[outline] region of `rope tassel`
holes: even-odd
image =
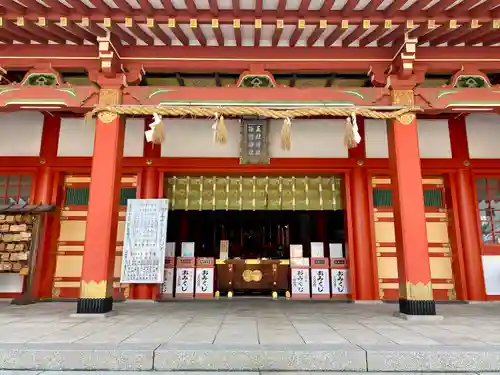
[[[212,127],[213,131],[213,139],[214,143],[222,144],[226,144],[228,139],[228,134],[227,129],[224,122],[224,117],[218,113],[216,113],[215,116],[215,121]]]
[[[344,140],[345,146],[349,149],[355,148],[361,141],[361,137],[359,133],[359,130],[356,119],[356,113],[352,113],[346,118],[345,129],[345,135]]]
[[[281,131],[281,145],[282,149],[286,151],[290,151],[291,149],[291,121],[288,117],[284,119],[283,125]]]
[[[164,125],[162,119],[162,117],[156,113],[153,114],[154,121],[150,124],[149,123],[150,130],[145,131],[145,133],[146,141],[151,143],[154,144],[161,144],[164,140],[165,136],[164,135]]]

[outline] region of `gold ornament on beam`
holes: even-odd
[[[215,117],[215,121],[212,127],[213,131],[213,137],[214,143],[222,144],[226,144],[227,142],[228,136],[227,129],[224,122],[224,116],[216,112]]]
[[[153,115],[154,120],[150,125],[149,123],[150,130],[145,131],[146,141],[155,144],[162,144],[165,138],[164,133],[164,126],[162,118],[159,114],[155,113]]]
[[[360,136],[356,118],[356,114],[353,112],[346,118],[345,129],[345,136],[344,141],[347,148],[350,149],[357,147],[361,140],[361,136]]]
[[[287,118],[284,119],[283,125],[281,131],[281,145],[282,149],[286,151],[290,151],[291,147],[291,119],[287,117]]]

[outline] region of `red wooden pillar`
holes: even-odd
[[[41,166],[38,171],[35,183],[35,194],[32,202],[35,204],[57,204],[53,201],[54,195],[54,185],[55,175],[52,166],[57,156],[61,120],[59,114],[53,114],[45,113],[42,134],[40,153],[40,162]],[[32,293],[34,298],[51,297],[51,290],[52,270],[48,267],[52,250],[51,246],[55,236],[54,229],[56,215],[52,213],[41,215],[42,225],[42,232],[40,235],[39,247],[37,250],[36,262],[32,284]]]
[[[80,295],[77,305],[77,313],[105,313],[112,310],[113,298],[113,276],[116,247],[117,228],[119,205],[119,194],[125,129],[123,119],[114,114],[103,112],[97,116],[92,164],[89,203],[84,249]],[[121,93],[114,92],[119,97]]]
[[[457,197],[459,220],[459,234],[462,244],[467,291],[467,300],[481,301],[486,299],[481,257],[480,236],[476,213],[477,208],[473,190],[474,182],[470,170],[466,165],[468,165],[469,157],[466,127],[466,119],[464,116],[449,120],[449,130],[452,153],[452,157],[462,162],[463,167],[456,172],[455,181],[455,185]]]
[[[144,157],[152,163],[142,170],[140,197],[146,199],[152,199],[159,198],[159,172],[154,166],[154,159],[161,157],[161,145],[154,145],[147,142],[144,138]],[[153,299],[157,297],[157,292],[158,286],[155,284],[134,284],[133,289],[133,295],[134,299]],[[145,130],[149,130],[149,125],[152,120],[151,116],[145,119]]]
[[[355,279],[353,295],[354,299],[359,300],[372,300],[377,299],[375,291],[376,289],[375,269],[374,264],[375,259],[371,244],[370,218],[371,218],[369,202],[368,177],[364,165],[366,156],[364,122],[364,118],[358,118],[357,121],[360,135],[362,140],[356,148],[349,150],[349,157],[357,160],[357,166],[351,171],[350,180],[351,213],[349,213],[351,218],[352,237],[354,242],[351,246],[352,250],[350,256],[352,256],[354,261],[354,268],[353,275]]]
[[[393,200],[399,283],[399,307],[401,313],[412,315],[436,315],[435,303],[433,299],[425,215],[421,168],[418,141],[417,121],[414,116],[409,115],[402,118],[388,121],[388,136],[390,168],[393,186]],[[399,95],[411,95],[413,99],[413,92],[401,91],[393,93],[394,102],[398,102]]]

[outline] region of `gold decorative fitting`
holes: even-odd
[[[466,160],[463,162],[463,164],[464,166],[469,167],[470,165],[470,161]]]
[[[364,165],[364,161],[360,159],[358,160],[356,161],[358,162],[356,162],[358,166],[363,166]]]
[[[41,158],[39,162],[39,163],[43,165],[44,164],[46,163],[46,160],[42,158]]]
[[[431,282],[425,284],[421,282],[414,284],[408,281],[405,283],[400,283],[399,289],[400,297],[409,300],[415,300],[420,301],[433,300],[432,286]]]
[[[92,280],[87,282],[82,280],[80,290],[80,298],[104,298],[108,297],[108,284],[105,280],[98,282]]]
[[[341,23],[341,28],[343,29],[347,29],[349,26],[349,21],[347,20],[342,20]]]
[[[146,162],[146,163],[148,166],[153,164],[153,161],[150,159],[149,158]]]
[[[119,116],[115,113],[107,111],[103,112],[101,112],[98,114],[98,118],[101,122],[106,123],[110,123],[117,119],[118,117]]]
[[[219,20],[217,19],[212,19],[211,24],[213,29],[214,28],[219,28]]]
[[[262,279],[263,275],[261,271],[259,270],[246,270],[242,273],[242,277],[245,282],[260,282]]]
[[[414,106],[414,95],[413,90],[392,90],[391,94],[392,96],[392,104],[396,106],[408,107],[413,108]],[[409,125],[415,120],[416,116],[414,112],[408,112],[397,117],[397,120],[401,123],[405,125]]]

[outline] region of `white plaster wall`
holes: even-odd
[[[238,120],[225,120],[225,125],[228,132],[228,141],[225,145],[215,144],[213,141],[213,133],[212,126],[214,121],[209,119],[164,119],[165,129],[165,139],[162,145],[161,154],[164,157],[240,157],[240,125]]]
[[[281,147],[281,129],[283,124],[283,120],[272,120],[270,123],[270,151],[270,156],[277,158],[344,158],[348,157],[348,152],[344,144],[345,124],[345,120],[298,120],[292,120],[292,146],[290,151],[284,151]]]
[[[388,158],[388,148],[387,129],[387,125],[385,120],[364,119],[365,129],[365,136],[366,158]]]
[[[417,121],[418,129],[419,144],[420,156],[422,159],[427,158],[452,158],[450,136],[449,138],[448,119],[444,119],[426,120],[420,119]]]
[[[500,158],[500,148],[498,145],[498,141],[500,138],[500,118],[497,114],[481,113],[468,115],[466,119],[466,124],[468,144],[470,158],[491,159],[496,159]]]
[[[84,118],[62,118],[58,149],[58,156],[71,157],[87,157],[93,155],[95,130],[95,121],[86,122]],[[144,141],[144,119],[135,119],[131,118],[126,121],[124,148],[124,156],[133,157],[139,157],[143,156]]]
[[[0,113],[0,156],[39,156],[40,152],[43,124],[43,113],[32,111],[22,111],[18,112]]]
[[[448,120],[426,120],[418,119],[417,124],[418,128],[419,148],[421,158],[451,158],[451,146],[448,128]],[[387,127],[385,120],[381,120],[365,119],[365,136],[366,154],[367,158],[388,158],[388,150]]]
[[[22,293],[23,289],[24,277],[18,274],[12,273],[0,273],[0,293]]]
[[[500,295],[500,256],[487,256],[483,255],[482,257],[483,273],[485,285],[486,293],[488,295]]]

